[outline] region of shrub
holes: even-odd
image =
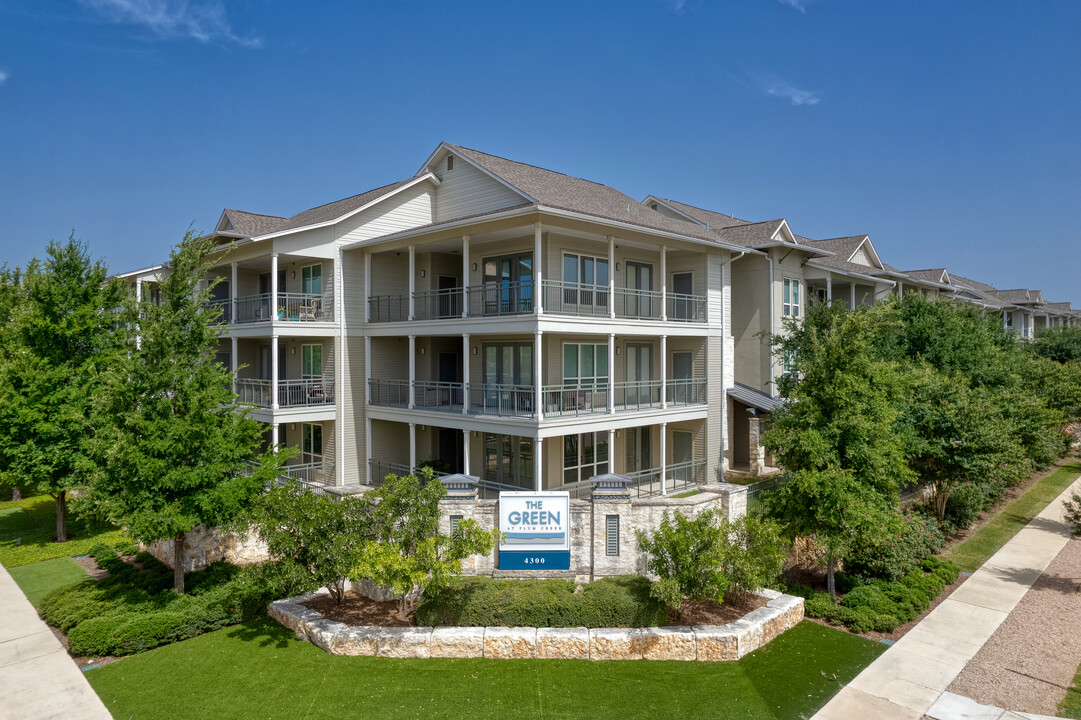
[[[1074,493],[1069,501],[1064,503],[1064,514],[1067,521],[1072,527],[1072,533],[1076,536],[1081,536],[1081,494]]]
[[[837,605],[835,600],[827,593],[816,592],[805,601],[805,612],[806,616],[828,619]]]
[[[861,584],[862,580],[858,577],[844,572],[837,572],[835,575],[836,590],[841,594],[845,594],[849,592],[854,588]]]
[[[918,565],[924,559],[944,547],[945,537],[936,519],[928,514],[917,513],[905,516],[901,532],[897,535],[874,545],[859,547],[846,558],[845,566],[850,573],[867,578],[881,578],[895,582]],[[839,583],[838,590],[843,593],[848,591],[841,588]]]
[[[496,579],[480,576],[453,579],[444,587],[423,597],[415,612],[418,625],[577,627],[638,627],[666,625],[667,615],[664,604],[651,597],[649,580],[639,576],[625,576],[605,578],[579,586],[568,580],[534,580]]]
[[[115,543],[113,547],[119,555],[130,556],[134,556],[139,552],[139,548],[137,544],[127,539]]]

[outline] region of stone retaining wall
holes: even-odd
[[[295,633],[299,639],[307,640],[331,654],[407,658],[454,658],[636,660],[730,661],[738,659],[767,643],[802,620],[804,613],[804,599],[768,590],[759,591],[761,596],[768,598],[766,606],[752,611],[741,619],[723,626],[679,626],[634,628],[435,627],[410,627],[350,626],[324,618],[321,614],[299,604],[328,591],[321,589],[317,592],[272,602],[268,611],[270,616]]]

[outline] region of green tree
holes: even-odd
[[[10,483],[48,493],[55,501],[57,542],[68,540],[66,525],[68,492],[83,483],[89,441],[93,433],[90,417],[92,400],[101,371],[118,358],[124,335],[116,329],[114,310],[120,306],[124,293],[119,283],[107,281],[107,270],[101,262],[91,260],[85,245],[72,236],[64,243],[50,242],[44,261],[32,260],[24,272],[0,270],[0,467]]]
[[[431,470],[422,470],[422,476],[411,475],[400,477],[388,474],[383,485],[365,496],[372,504],[370,529],[373,537],[364,543],[351,576],[356,579],[364,578],[372,580],[377,586],[388,588],[399,596],[399,614],[404,618],[413,610],[424,592],[434,592],[444,587],[451,578],[461,573],[463,560],[472,555],[489,554],[502,534],[497,530],[486,532],[472,519],[462,519],[450,534],[439,532],[440,500],[447,493],[441,482],[433,481]]]
[[[866,544],[898,527],[901,519],[896,509],[901,485],[914,476],[906,461],[902,436],[898,431],[899,404],[906,387],[904,368],[897,363],[882,358],[875,346],[899,324],[895,305],[886,304],[847,312],[837,304],[812,306],[803,323],[787,322],[784,334],[772,340],[776,354],[788,354],[796,369],[779,384],[786,404],[774,412],[763,442],[790,473],[790,480],[767,497],[768,511],[794,536],[814,536],[826,555],[828,591],[835,596],[834,574],[837,563],[856,544]]]
[[[213,284],[200,290],[200,281],[208,275],[207,256],[214,244],[189,232],[171,254],[168,277],[160,284],[160,305],[145,293],[139,306],[131,305],[121,318],[142,338],[138,347],[130,346],[122,362],[108,373],[98,409],[101,428],[94,445],[100,466],[92,485],[94,499],[109,519],[125,527],[133,538],[147,543],[172,539],[174,550],[174,586],[179,593],[184,592],[183,549],[187,533],[199,525],[218,526],[232,520],[279,472],[284,456],[272,451],[256,457],[264,426],[236,409],[230,372],[215,360],[220,309],[206,306]]]
[[[1062,363],[1081,360],[1081,326],[1058,326],[1050,328],[1041,328],[1036,330],[1033,342],[1029,343],[1028,348],[1037,355]]]

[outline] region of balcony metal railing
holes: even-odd
[[[423,381],[416,381],[414,387],[415,407],[450,412],[459,412],[463,409],[464,393],[465,384],[461,383]]]
[[[668,465],[663,471],[665,479],[664,490],[669,494],[681,492],[698,485],[705,484],[706,464],[705,459],[699,459]],[[662,469],[658,467],[639,471],[626,473],[632,481],[629,486],[634,494],[641,498],[662,495]]]
[[[661,407],[661,396],[662,382],[658,380],[642,380],[644,381],[621,382],[615,383],[615,411],[639,411],[644,409],[657,408]]]
[[[231,316],[232,304],[229,299],[219,299],[206,302],[202,305],[206,310],[220,309],[220,315],[216,321],[227,324],[231,323]]]
[[[278,385],[278,407],[285,408],[333,405],[335,401],[334,394],[334,379],[327,377],[320,377],[295,380],[279,380]],[[272,407],[272,381],[263,379],[237,378],[237,386],[238,402],[266,408]]]
[[[270,293],[246,296],[236,298],[236,323],[241,324],[272,321],[323,322],[333,321],[333,309],[326,294],[288,293],[279,292],[276,301]]]
[[[454,288],[414,293],[414,318],[418,320],[460,318],[462,313],[462,306],[463,288]]]
[[[688,379],[676,379],[668,380],[666,384],[666,401],[669,406],[675,405],[677,406],[703,404],[707,403],[707,387],[705,378],[692,378]]]
[[[662,293],[655,291],[641,290],[626,288],[615,288],[616,316],[622,318],[660,320],[663,303]]]
[[[369,476],[366,484],[374,487],[378,487],[382,485],[387,475],[394,475],[400,477],[415,474],[419,476],[420,468],[410,468],[408,464],[371,458],[369,461]],[[433,471],[433,476],[437,478],[447,475],[448,473],[437,471]]]
[[[409,295],[405,294],[369,296],[368,301],[370,322],[375,323],[404,321],[409,319]]]
[[[534,282],[530,280],[523,281],[486,283],[480,286],[470,286],[466,288],[468,300],[467,312],[471,316],[494,316],[532,313],[534,306]]]
[[[486,500],[498,499],[499,493],[506,491],[528,491],[535,489],[531,479],[529,487],[501,483],[494,481],[481,478],[478,483],[478,498]]]
[[[368,404],[372,405],[394,407],[409,407],[409,380],[393,379],[379,379],[371,378],[368,384]]]
[[[534,415],[534,388],[530,386],[489,384],[469,386],[470,413],[511,417],[529,417]]]
[[[553,386],[545,386],[542,391],[544,412],[546,416],[572,416],[604,413],[608,411],[609,390],[606,384],[602,385],[579,386],[575,385]]]
[[[304,463],[287,463],[283,470],[284,475],[304,484],[325,486],[334,484],[334,461],[325,459],[320,461]]]
[[[543,308],[546,313],[565,314],[579,316],[607,317],[610,313],[609,296],[609,288],[605,286],[585,285],[585,284],[544,280]]]
[[[666,312],[667,320],[672,321],[699,323],[707,322],[706,311],[706,298],[701,296],[669,293],[666,296]]]

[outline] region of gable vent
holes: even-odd
[[[619,515],[606,515],[606,555],[611,556],[619,556]]]
[[[454,155],[448,155],[446,161],[446,168],[448,171],[453,170],[454,164]]]

